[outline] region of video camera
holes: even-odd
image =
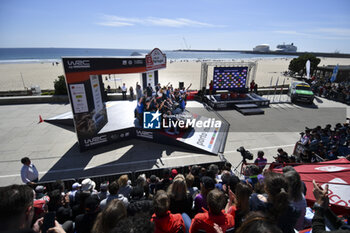
[[[238,148],[237,151],[241,153],[241,157],[242,155],[244,162],[246,159],[251,160],[253,159],[253,154],[247,150],[242,146]]]

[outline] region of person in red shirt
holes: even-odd
[[[255,81],[253,79],[250,84],[250,91],[253,92],[254,90],[255,85]]]
[[[207,198],[207,202],[209,210],[203,213],[198,213],[192,221],[190,229],[190,233],[195,233],[199,231],[199,230],[203,230],[207,233],[214,233],[218,232],[214,229],[214,224],[217,224],[225,233],[227,229],[234,227],[234,217],[230,214],[225,213],[224,209],[227,203],[227,199],[224,193],[218,189],[214,189],[209,192]]]
[[[155,223],[154,224],[155,228],[154,233],[185,233],[185,225],[182,217],[181,214],[172,214],[169,210],[170,201],[168,196],[166,192],[162,190],[159,190],[154,197],[153,204],[155,213],[152,216],[151,221]]]
[[[213,90],[214,86],[213,80],[211,80],[211,82],[209,84],[209,95],[212,95],[213,94]]]

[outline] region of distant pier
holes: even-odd
[[[283,55],[298,56],[306,54],[312,54],[319,57],[323,57],[342,58],[350,58],[350,54],[338,53],[334,53],[314,52],[282,52],[274,51],[264,52],[260,52],[249,50],[204,50],[184,49],[178,49],[180,50],[175,50],[173,51],[190,52],[233,52],[251,54],[255,54],[259,55],[263,54],[270,55]]]

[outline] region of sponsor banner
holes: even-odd
[[[149,70],[155,70],[157,69],[166,68],[166,55],[161,52],[162,51],[157,48],[155,48],[147,55],[146,56],[146,69]]]
[[[128,68],[145,67],[146,65],[145,58],[110,58],[104,57],[98,58],[94,57],[88,58],[90,57],[77,57],[75,58],[62,58],[63,65],[64,67],[65,73],[80,72],[94,71],[105,70],[115,70]]]
[[[350,208],[350,161],[344,158],[325,162],[295,166],[295,170],[300,174],[301,180],[303,180],[307,188],[306,199],[310,202],[316,201],[312,192],[313,188],[313,184],[312,181],[314,180],[318,183],[324,188],[328,183],[329,189],[328,195],[330,203],[335,210],[340,213],[346,208]],[[275,171],[282,173],[282,169],[275,169]]]
[[[334,178],[328,182],[329,188],[329,194],[328,192],[329,202],[332,204],[338,205],[350,208],[350,184],[348,183],[344,180],[340,178]],[[324,184],[320,187],[325,188],[326,184]]]
[[[197,124],[195,124],[193,129],[193,133],[188,136],[189,137],[179,138],[178,140],[194,146],[203,150],[213,153],[216,142],[219,135],[220,128],[221,126],[212,127],[212,125],[208,125],[208,127],[200,127],[199,128]],[[208,122],[209,118],[203,117],[202,116],[196,121]]]
[[[88,106],[84,84],[71,84],[70,83],[69,88],[71,94],[72,102],[72,106],[75,114],[76,113],[81,113],[88,112]]]

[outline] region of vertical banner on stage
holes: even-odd
[[[101,90],[99,82],[99,79],[97,75],[91,75],[90,78],[91,85],[95,110],[97,112],[101,111],[103,108],[103,104],[102,99]]]
[[[147,72],[146,75],[147,83],[147,87],[150,83],[152,87],[154,89],[155,89],[155,85],[154,72]]]
[[[101,75],[91,75],[77,83],[69,84],[69,88],[68,88],[71,100],[74,120],[75,122],[76,131],[81,149],[84,150],[94,146],[98,144],[107,142],[106,135],[100,135],[99,132],[108,122],[107,113],[106,107],[102,97],[103,87],[102,79]]]
[[[154,71],[152,72],[142,73],[142,81],[143,89],[144,89],[148,86],[149,82],[154,90],[155,88],[155,87],[158,83],[158,71]]]

